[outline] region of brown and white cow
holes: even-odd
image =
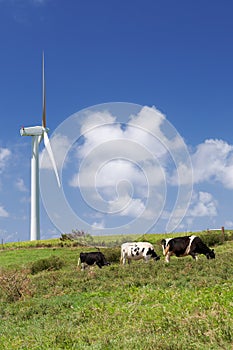
[[[121,245],[121,263],[126,264],[126,260],[128,260],[128,264],[130,264],[131,260],[137,260],[144,259],[146,262],[151,259],[157,260],[161,259],[160,258],[156,253],[152,244],[148,242],[128,242]]]
[[[182,257],[184,256],[191,255],[193,259],[197,260],[197,255],[200,254],[206,255],[207,259],[213,259],[215,258],[215,254],[214,249],[212,249],[208,248],[206,244],[202,241],[200,237],[193,235],[189,236],[163,239],[161,242],[163,251],[163,255],[165,256],[165,261],[169,263],[170,261],[170,257],[174,255],[178,257]]]

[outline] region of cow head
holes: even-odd
[[[147,254],[147,255],[151,255],[151,256],[155,261],[160,260],[160,256],[158,256],[154,250],[154,249],[149,248]]]
[[[214,249],[210,249],[208,253],[206,255],[207,259],[214,259],[215,258],[215,254]]]
[[[156,256],[154,259],[155,261],[160,260],[160,256]]]
[[[164,239],[161,240],[161,245],[165,247],[166,245],[166,240]]]
[[[104,255],[102,255],[103,261],[102,259],[103,266],[107,266],[111,265],[111,263],[107,261]]]

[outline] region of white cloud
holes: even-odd
[[[201,192],[201,191],[197,194],[195,193],[189,210],[187,214],[187,216],[196,217],[201,217],[208,216],[210,217],[217,216],[217,209],[218,203],[217,201],[210,193],[206,192]]]
[[[198,184],[204,182],[214,183],[217,182],[222,184],[225,188],[229,189],[233,189],[233,146],[222,140],[207,139],[204,143],[200,144],[196,147],[196,151],[191,154],[192,168],[188,167],[186,163],[180,162],[170,178],[169,177],[169,182],[174,185],[179,184],[189,184],[192,180],[194,184]]]
[[[4,218],[9,217],[9,214],[1,204],[0,206],[0,217]]]
[[[117,200],[113,202],[111,200],[109,203],[109,212],[112,213],[116,213],[121,216],[124,216],[137,217],[141,215],[145,209],[145,206],[141,199],[138,198],[134,199],[127,195],[123,195],[125,196],[120,196]]]
[[[105,228],[105,224],[104,220],[102,220],[98,222],[96,220],[92,225],[92,227],[95,229],[104,229]]]
[[[160,129],[163,122],[166,118],[165,117],[159,110],[154,107],[150,107],[144,106],[141,110],[136,116],[134,115],[130,117],[130,119],[129,123],[137,127],[141,128],[147,132],[150,130],[152,134],[156,134],[158,138],[162,140],[164,139],[164,135],[161,131]]]
[[[141,169],[131,162],[126,160],[116,159],[109,162],[105,164],[96,172],[92,165],[91,167],[85,169],[86,176],[82,177],[85,181],[79,182],[79,185],[84,186],[92,186],[100,188],[108,188],[106,187],[115,188],[121,181],[126,181],[133,186],[135,185],[142,186],[146,186],[146,179],[144,174]],[[95,184],[91,179],[95,178]]]
[[[5,148],[0,148],[0,173],[4,170],[11,155],[11,151],[9,149]]]
[[[131,115],[126,124],[120,124],[115,117],[108,111],[91,113],[82,119],[81,133],[83,137],[82,143],[76,145],[74,165],[77,161],[80,165],[78,172],[74,172],[69,182],[70,186],[79,188],[86,203],[98,210],[121,216],[138,217],[147,220],[151,220],[159,215],[164,205],[167,187],[171,185],[180,186],[187,183],[190,187],[191,180],[186,177],[192,175],[190,168],[190,158],[184,142],[177,132],[166,119],[164,115],[154,108],[143,107],[137,115]],[[184,214],[184,205],[180,205],[176,211],[177,223]],[[174,168],[178,167],[179,183],[169,175]],[[185,209],[189,200],[185,196]]]
[[[170,184],[173,185],[192,185],[193,181],[193,168],[187,165],[189,164],[182,162],[180,162],[175,169],[172,174],[168,179]]]
[[[210,139],[201,144],[197,146],[197,150],[192,156],[193,169],[194,179],[194,183],[200,183],[205,181],[212,182],[218,182],[222,183],[224,187],[229,189],[233,189],[233,146],[222,140],[216,140]]]
[[[108,126],[112,124],[116,123],[116,117],[112,116],[112,114],[106,110],[107,111],[100,111],[102,112],[96,111],[98,112],[90,112],[92,113],[87,112],[87,114],[85,118],[85,120],[81,128],[81,134],[84,135],[87,133],[91,132],[91,130],[94,130],[99,127],[103,127]]]
[[[167,151],[163,143],[163,142],[167,140],[159,128],[161,123],[165,118],[160,112],[153,108],[144,107],[137,116],[132,116],[124,130],[113,115],[109,112],[99,112],[93,113],[86,118],[81,128],[81,134],[83,134],[85,138],[85,143],[78,148],[77,156],[80,158],[86,157],[92,151],[102,145],[105,145],[105,152],[114,153],[117,148],[119,154],[121,154],[125,147],[135,147],[136,144],[147,150],[149,158],[158,157],[164,155]],[[145,160],[145,150],[143,150],[137,154],[137,160]]]
[[[116,118],[106,111],[93,113],[85,118],[81,131],[84,136],[84,143],[78,147],[76,155],[79,160],[84,160],[84,166],[82,163],[78,173],[74,174],[69,184],[74,187],[103,187],[114,186],[123,179],[127,180],[130,184],[136,184],[142,187],[148,181],[150,186],[157,185],[164,181],[165,171],[165,162],[164,158],[168,151],[163,142],[171,144],[173,148],[180,148],[179,139],[174,136],[174,140],[167,140],[162,131],[159,129],[165,118],[160,112],[153,108],[144,107],[137,116],[131,116],[129,123],[124,128],[118,123],[116,123]]]

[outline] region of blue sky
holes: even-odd
[[[40,125],[42,110],[41,81],[41,62],[43,49],[45,53],[47,108],[47,120],[56,159],[62,178],[63,195],[75,213],[74,221],[70,221],[69,214],[45,198],[45,206],[41,203],[41,238],[58,237],[61,230],[84,229],[94,234],[111,233],[117,227],[124,232],[137,231],[165,232],[179,189],[192,184],[193,190],[189,205],[189,190],[187,194],[186,212],[175,229],[191,231],[220,227],[233,228],[232,204],[233,184],[233,150],[232,127],[233,103],[233,1],[170,1],[143,1],[7,0],[0,0],[0,38],[1,45],[0,68],[1,118],[0,141],[0,238],[6,241],[29,240],[30,190],[30,164],[31,138],[19,136],[20,126]],[[171,124],[184,141],[183,152],[188,149],[194,174],[191,181],[189,168],[178,187],[174,174],[177,164],[170,167],[174,151],[173,142],[169,143],[169,154],[157,153],[147,160],[153,165],[150,169],[140,157],[125,160],[124,152],[116,159],[115,149],[120,149],[117,136],[126,144],[136,142],[135,153],[138,145],[150,148],[153,142],[139,133],[134,133],[135,139],[127,138],[132,130],[127,124],[134,105],[143,107],[135,112],[134,120],[140,123],[140,110],[143,114],[148,107],[154,118],[161,116],[167,133]],[[97,172],[95,188],[107,206],[104,214],[95,205],[93,194],[93,183],[80,182],[81,175],[92,174],[95,168]],[[74,119],[81,120],[77,131],[77,141],[66,149],[67,134],[61,135],[60,125],[68,120],[68,130]],[[95,114],[91,117],[96,127],[93,133],[87,132],[80,141],[79,137],[88,125],[88,112],[96,105],[100,105],[101,122],[110,122],[107,128],[101,128]],[[151,204],[144,188],[153,171],[165,179],[157,189],[149,181],[149,192],[153,194]],[[43,182],[43,168],[49,170],[45,162],[42,166],[42,184],[43,196],[57,199],[55,194],[51,192],[52,185]],[[123,118],[111,112],[115,102],[124,102],[125,114]],[[108,163],[100,151],[101,142],[108,146]],[[150,113],[143,117],[143,129],[150,118]],[[97,155],[104,163],[98,166],[93,155]],[[162,197],[164,206],[157,206],[159,193]],[[113,182],[123,184],[118,193]],[[146,127],[147,135],[156,129]],[[147,216],[140,219],[140,208]],[[88,158],[93,166],[85,168]],[[121,181],[121,174],[129,187]],[[58,215],[60,211],[60,223],[55,219]],[[147,172],[144,182],[141,175]],[[116,210],[115,215],[110,214],[111,210]],[[115,158],[111,160],[111,154],[115,154]],[[150,215],[150,225],[146,221]]]

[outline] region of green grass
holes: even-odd
[[[233,241],[215,246],[216,260],[207,260],[204,256],[200,256],[197,262],[188,257],[178,259],[173,257],[170,264],[165,264],[163,256],[159,262],[134,262],[129,266],[121,266],[115,261],[109,266],[101,269],[95,267],[83,272],[77,266],[77,259],[80,251],[94,250],[93,248],[65,247],[57,247],[40,249],[31,247],[26,249],[26,244],[20,249],[6,249],[0,252],[1,276],[4,283],[0,283],[0,349],[41,349],[133,349],[210,350],[221,349],[232,350],[233,336]],[[60,258],[65,264],[59,271],[42,271],[32,276],[30,269],[33,263],[54,256]],[[10,302],[8,296],[14,297],[13,287],[20,289],[21,297]],[[119,255],[119,248],[101,248],[110,258],[115,250]],[[7,290],[7,281],[13,289]],[[161,254],[159,246],[157,250]]]

